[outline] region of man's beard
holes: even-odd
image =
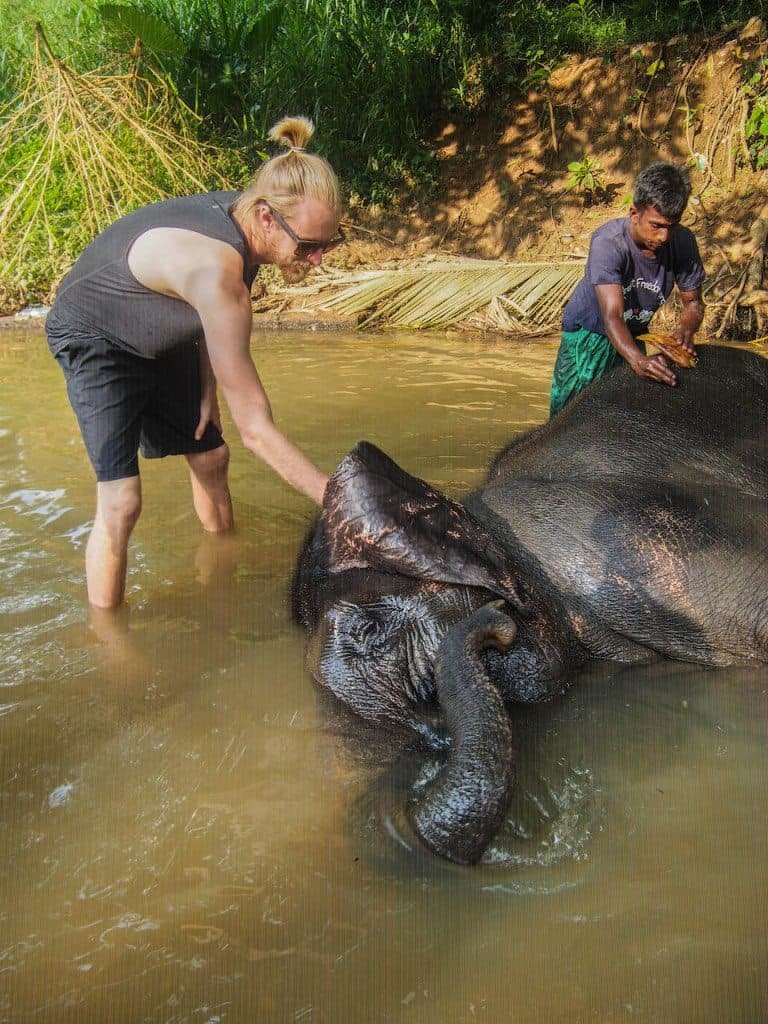
[[[312,269],[311,263],[294,261],[287,265],[279,267],[282,276],[285,283],[290,285],[301,283],[307,276]]]

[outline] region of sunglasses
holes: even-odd
[[[320,252],[324,254],[335,248],[345,240],[345,236],[340,226],[335,236],[328,240],[320,240],[304,239],[297,235],[280,213],[265,202],[264,204],[270,212],[273,218],[291,239],[295,245],[294,257],[298,259],[304,259],[313,254]]]

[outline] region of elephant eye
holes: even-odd
[[[350,625],[349,636],[363,646],[369,647],[377,642],[381,633],[380,624],[375,620],[367,616],[359,618]]]
[[[332,618],[338,642],[349,648],[351,652],[368,654],[383,642],[383,630],[381,621],[367,610],[362,610],[358,605],[346,604],[336,606]]]

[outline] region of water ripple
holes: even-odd
[[[16,513],[38,516],[43,518],[43,525],[50,525],[73,508],[59,505],[66,493],[66,489],[58,488],[53,490],[21,489],[13,492],[7,496],[5,503]]]

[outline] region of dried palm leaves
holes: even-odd
[[[547,263],[517,263],[471,259],[445,259],[351,274],[327,273],[304,288],[290,290],[292,299],[304,299],[303,305],[357,318],[358,327],[443,328],[457,325],[533,336],[558,329],[563,305],[583,273],[583,262]]]
[[[196,141],[194,117],[165,83],[133,74],[77,73],[52,53],[41,27],[36,27],[34,52],[26,79],[16,99],[0,112],[0,255],[4,278],[18,274],[25,265],[29,274],[30,248],[54,276],[95,233],[121,214],[170,193],[198,191],[223,182],[213,162],[213,153]]]

